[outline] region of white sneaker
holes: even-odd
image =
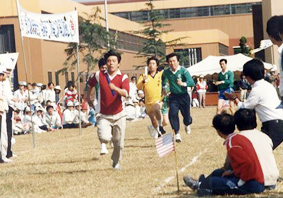
[[[178,142],[182,142],[181,136],[179,132],[178,134],[175,135],[175,141]]]
[[[101,143],[101,146],[100,155],[104,155],[109,153],[108,152],[107,147],[105,143]]]
[[[6,158],[2,158],[3,162],[6,163],[11,163],[13,161],[10,159]]]
[[[149,125],[148,128],[150,136],[156,139],[157,137],[158,139],[158,133],[155,128],[151,125]]]
[[[121,170],[121,167],[119,163],[117,163],[113,168],[116,170]]]
[[[191,133],[191,128],[189,124],[188,126],[185,126],[185,131],[188,135],[189,134]]]

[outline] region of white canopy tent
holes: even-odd
[[[240,71],[240,73],[243,69],[243,65],[251,59],[253,59],[242,54],[235,54],[237,55],[223,56],[209,56],[198,63],[188,68],[189,73],[190,71],[191,76],[197,76],[202,75],[206,76],[207,75],[211,75],[215,73],[219,73],[221,70],[219,63],[220,59],[227,59],[227,68],[231,71]],[[268,63],[264,63],[264,67],[269,70],[273,68],[273,65]]]

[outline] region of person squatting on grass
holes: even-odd
[[[230,94],[225,92],[225,96],[231,101],[234,101],[236,105],[240,108],[255,109],[262,123],[261,131],[267,134],[271,139],[273,143],[273,149],[277,148],[283,140],[283,111],[280,99],[279,99],[275,88],[268,82],[264,80],[264,66],[261,60],[253,59],[244,64],[243,69],[243,73],[246,77],[247,81],[251,84],[252,89],[246,101],[242,102],[238,99],[235,93]]]
[[[176,135],[175,136],[176,142],[181,142],[181,136],[179,132],[180,127],[178,113],[180,109],[183,118],[183,122],[185,126],[185,130],[188,135],[191,131],[190,124],[192,124],[192,118],[190,115],[190,97],[187,91],[187,87],[194,87],[195,84],[188,70],[183,67],[179,65],[179,57],[176,53],[172,53],[166,56],[166,60],[170,67],[163,72],[162,79],[162,85],[164,89],[168,81],[170,86],[169,105],[169,119],[171,126],[174,131]],[[164,90],[163,88],[163,92],[165,92]]]
[[[148,74],[141,75],[138,80],[137,85],[138,90],[143,90],[145,95],[145,102],[146,112],[149,117],[150,117],[152,125],[149,125],[148,128],[149,132],[152,137],[156,138],[162,134],[165,134],[166,132],[163,128],[161,111],[162,103],[162,77],[163,71],[158,71],[159,61],[156,57],[152,57],[147,60],[148,72]]]
[[[261,132],[256,129],[256,118],[254,110],[245,109],[241,109],[236,112],[234,116],[227,114],[216,115],[213,120],[213,125],[219,136],[225,139],[224,144],[227,149],[227,153],[232,169],[227,171],[220,169],[214,170],[207,178],[203,175],[200,176],[198,181],[187,175],[184,179],[185,184],[194,190],[197,190],[197,194],[200,196],[225,195],[229,195],[233,194],[240,195],[256,193],[260,193],[264,191],[265,187],[275,185],[279,174],[275,160],[272,151],[272,141],[267,135]],[[239,131],[238,135],[235,131],[235,123]]]
[[[89,105],[93,107],[93,101],[90,100],[90,95],[92,88],[99,84],[100,88],[99,87],[100,97],[98,103],[100,111],[97,116],[97,122],[98,136],[101,143],[107,143],[111,141],[113,142],[114,148],[112,155],[113,165],[111,166],[115,169],[120,169],[120,162],[122,155],[122,151],[124,147],[124,142],[126,123],[126,113],[123,108],[122,101],[122,97],[127,97],[129,93],[129,80],[127,75],[122,73],[119,69],[120,66],[121,56],[119,53],[109,50],[104,56],[107,66],[106,72],[102,72],[98,71],[90,76],[88,83],[87,97]]]

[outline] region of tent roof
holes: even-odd
[[[243,69],[243,65],[251,59],[253,59],[242,54],[235,54],[237,55],[223,56],[209,56],[198,63],[188,68],[188,70],[192,76],[207,75],[211,75],[215,73],[219,73],[221,70],[219,63],[220,59],[227,59],[227,68],[231,71],[242,71]],[[273,66],[272,65],[268,63],[264,63],[264,67],[269,70],[273,68]]]

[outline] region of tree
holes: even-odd
[[[79,52],[83,57],[82,61],[87,64],[87,76],[89,71],[94,68],[100,58],[100,56],[106,48],[107,44],[107,40],[109,39],[110,49],[115,48],[116,42],[113,35],[107,32],[105,28],[101,25],[100,21],[105,19],[100,17],[101,11],[99,7],[94,8],[93,14],[89,15],[85,12],[86,18],[79,16],[79,36],[80,34]],[[77,63],[77,43],[70,43],[67,49],[65,49],[65,53],[67,54],[67,58],[64,63],[64,68],[60,71],[63,73],[68,70],[72,70],[76,67]]]
[[[247,41],[246,37],[242,36],[239,41],[239,45],[240,47],[235,49],[235,54],[240,53],[245,54],[243,55],[249,56],[251,55],[250,50],[251,52],[251,48],[247,45]]]
[[[143,36],[148,39],[144,42],[144,47],[140,50],[137,56],[138,57],[145,57],[147,58],[153,56],[157,57],[160,61],[160,65],[163,66],[165,65],[166,57],[166,49],[169,48],[173,48],[178,45],[178,46],[182,45],[180,42],[184,37],[164,42],[162,39],[162,35],[163,35],[173,30],[164,30],[165,26],[170,26],[170,24],[165,24],[161,22],[164,18],[162,13],[158,10],[154,10],[153,0],[149,0],[146,4],[147,8],[140,11],[144,11],[148,13],[149,19],[145,21],[141,22],[145,27],[144,29],[139,31],[135,31],[134,33],[139,34]],[[141,66],[136,66],[139,67]]]

